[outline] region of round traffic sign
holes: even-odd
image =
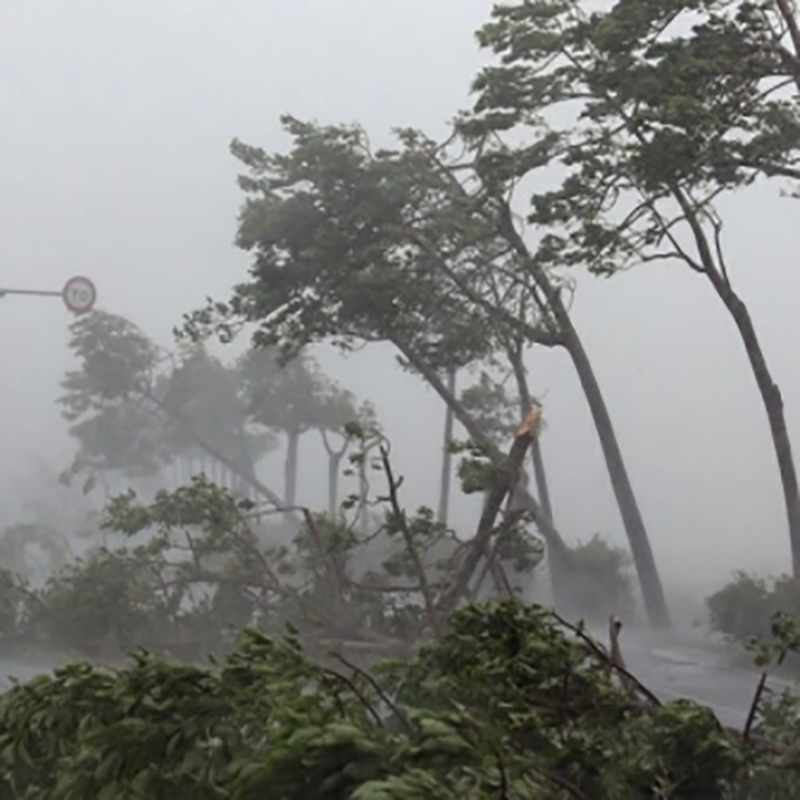
[[[96,301],[97,296],[96,287],[90,279],[82,276],[75,276],[67,281],[62,291],[62,295],[63,301],[68,309],[75,314],[81,314],[88,313],[93,307]]]

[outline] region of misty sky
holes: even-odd
[[[286,146],[277,119],[283,111],[329,123],[361,121],[375,142],[385,141],[392,125],[417,126],[436,136],[468,97],[469,81],[487,56],[479,53],[471,33],[487,16],[492,3],[481,0],[296,0],[280,3],[267,0],[139,0],[134,4],[102,0],[4,0],[0,13],[0,286],[58,289],[71,274],[85,273],[97,281],[102,309],[124,314],[165,345],[182,313],[200,305],[207,294],[222,298],[245,273],[248,257],[232,247],[240,195],[235,183],[238,166],[227,150],[233,136],[273,150]],[[601,380],[656,553],[670,583],[723,580],[733,568],[779,571],[788,568],[788,543],[781,491],[764,410],[732,323],[704,279],[677,265],[649,265],[610,280],[580,278],[574,316]],[[5,514],[13,507],[13,487],[32,470],[32,456],[43,456],[58,470],[69,462],[70,446],[54,400],[69,359],[65,341],[69,316],[57,299],[0,299],[0,367],[5,382],[0,445]],[[784,397],[795,444],[800,448],[800,374],[797,356],[800,284],[792,221],[800,208],[771,185],[758,186],[724,204],[728,259],[737,287],[748,302]],[[558,525],[570,540],[600,531],[623,543],[624,536],[588,410],[564,353],[543,352],[530,359],[534,390],[543,398],[548,426],[543,438]],[[343,361],[327,357],[325,367],[361,397],[375,400],[394,445],[398,469],[406,475],[406,504],[436,504],[442,406],[415,378],[397,374],[389,349],[375,348]],[[323,462],[305,467],[299,498],[323,503]],[[477,523],[475,502],[460,502],[453,520],[465,534]]]

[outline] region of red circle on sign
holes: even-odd
[[[62,291],[62,297],[65,304],[68,309],[75,314],[81,314],[88,313],[93,307],[95,303],[97,295],[95,286],[91,280],[82,276],[75,276],[67,281]]]

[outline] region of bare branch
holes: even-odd
[[[389,457],[389,450],[381,444],[380,451],[383,469],[387,479],[390,503],[393,513],[401,532],[418,579],[426,610],[427,617],[433,631],[437,636],[440,632],[439,620],[435,606],[433,593],[429,584],[425,570],[418,553],[405,514],[400,505],[397,491],[398,483],[395,479]]]

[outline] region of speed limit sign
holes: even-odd
[[[67,281],[62,291],[62,298],[65,305],[71,312],[77,315],[88,313],[94,306],[97,296],[96,287],[90,279],[82,276],[76,276]]]

